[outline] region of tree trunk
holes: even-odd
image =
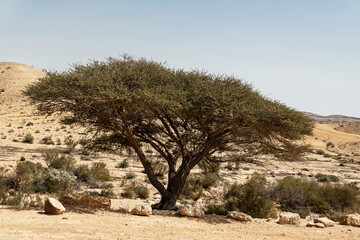
[[[186,181],[186,179],[189,174],[190,173],[187,173],[183,174],[178,174],[173,177],[169,179],[168,187],[167,188],[168,195],[166,196],[162,196],[162,198],[160,202],[151,206],[153,209],[166,210],[171,210],[174,206],[180,195],[181,194]]]

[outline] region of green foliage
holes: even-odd
[[[215,173],[200,173],[196,174],[190,174],[187,180],[183,189],[182,194],[185,198],[190,198],[194,200],[196,200],[201,197],[202,193],[204,189],[207,189],[212,186],[217,182],[219,178],[217,174]]]
[[[201,161],[200,161],[198,165],[201,170],[205,173],[218,173],[220,170],[220,164],[216,162],[210,162],[203,160]]]
[[[55,144],[53,140],[52,141],[52,136],[46,136],[42,139],[42,143],[48,145],[54,145]]]
[[[48,170],[47,168],[46,174],[44,180],[45,181],[44,185],[43,192],[51,192],[49,193],[56,192],[67,191],[73,188],[76,182],[76,177],[68,172],[60,169],[49,168]]]
[[[44,151],[43,155],[45,162],[49,168],[53,168],[58,169],[69,171],[69,170],[73,170],[76,163],[76,161],[74,157],[72,155],[60,154],[58,150],[54,149],[50,149],[45,151]]]
[[[328,142],[326,145],[326,146],[332,148],[336,146],[332,143],[332,142]]]
[[[274,199],[279,203],[282,210],[287,211],[296,212],[304,217],[310,212],[325,214],[329,216],[329,217],[336,216],[336,213],[345,213],[358,212],[360,209],[360,191],[356,186],[348,184],[321,184],[314,182],[309,182],[299,179],[291,177],[286,177],[279,181],[273,192]]]
[[[90,181],[92,173],[90,168],[86,164],[82,164],[78,166],[73,171],[75,176],[80,180],[86,182]]]
[[[116,165],[115,167],[118,168],[125,168],[129,167],[129,163],[128,160],[125,159],[123,160]]]
[[[316,152],[316,154],[320,155],[324,155],[325,153],[325,151],[321,149],[317,149]]]
[[[75,148],[77,144],[77,142],[73,140],[69,135],[68,138],[67,136],[64,140],[64,143],[67,147],[66,153],[72,153]]]
[[[32,193],[38,191],[38,186],[41,185],[43,179],[44,173],[44,169],[40,163],[35,163],[28,161],[24,161],[22,162],[18,162],[15,168],[15,172],[16,174],[14,181],[14,189],[21,192],[26,193]]]
[[[147,199],[149,196],[149,191],[147,187],[135,181],[132,181],[131,183],[126,186],[121,194],[122,197],[129,198],[136,198]]]
[[[94,162],[92,165],[91,170],[91,174],[94,179],[102,181],[111,181],[112,179],[112,178],[108,169],[106,169],[106,163],[100,162]]]
[[[24,136],[23,142],[26,143],[30,143],[31,145],[34,141],[34,136],[33,138],[32,134],[28,133]]]
[[[339,178],[337,176],[333,175],[328,175],[319,173],[315,175],[315,178],[320,182],[338,182],[339,180]]]
[[[227,209],[225,204],[210,204],[212,205],[207,205],[206,208],[206,212],[204,213],[208,214],[223,215],[227,215],[228,211],[228,209]]]
[[[239,184],[235,183],[229,186],[229,187],[225,194],[226,208],[228,211],[232,211],[236,210],[250,215],[253,217],[263,218],[276,217],[276,210],[275,205],[271,198],[269,189],[266,186],[266,178],[262,175],[256,173],[244,184]]]
[[[6,89],[2,88],[0,89],[0,93],[2,93],[6,91],[4,90]]]

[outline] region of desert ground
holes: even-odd
[[[337,225],[335,227],[322,229],[306,228],[306,220],[302,220],[301,227],[295,227],[280,225],[273,220],[257,219],[251,223],[243,223],[218,216],[207,216],[203,219],[197,219],[175,216],[173,212],[156,212],[149,217],[144,217],[118,212],[119,206],[128,210],[138,203],[153,203],[158,201],[155,190],[149,183],[150,196],[147,200],[120,198],[124,176],[130,172],[134,173],[138,180],[143,181],[145,176],[140,165],[134,156],[123,154],[118,155],[110,154],[93,154],[84,156],[79,153],[81,149],[77,145],[75,157],[78,163],[89,164],[93,161],[105,162],[111,174],[115,178],[112,182],[117,199],[111,199],[111,211],[89,211],[85,212],[69,211],[61,215],[51,216],[44,214],[43,210],[38,208],[24,208],[5,206],[0,206],[0,239],[139,239],[360,239],[360,228]],[[16,63],[0,63],[0,89],[4,89],[0,94],[0,167],[5,171],[12,171],[21,158],[43,164],[42,151],[48,148],[66,148],[65,144],[53,145],[45,145],[40,140],[50,135],[54,141],[58,139],[63,143],[65,138],[70,136],[77,140],[86,137],[82,128],[74,128],[60,124],[56,116],[45,117],[36,115],[35,110],[21,93],[27,85],[44,76],[43,72],[32,67]],[[273,182],[285,176],[295,176],[303,179],[314,180],[314,176],[319,173],[337,175],[342,183],[353,183],[360,187],[360,139],[358,123],[329,123],[327,124],[316,124],[313,135],[305,140],[314,149],[314,153],[307,154],[303,161],[289,162],[279,161],[268,156],[260,156],[255,161],[241,164],[239,169],[221,170],[220,177],[222,181],[203,194],[205,199],[211,200],[216,197],[216,192],[222,189],[222,182],[245,182],[252,173],[257,172],[265,174],[269,182]],[[117,164],[126,157],[130,163],[130,167],[126,169],[116,168]],[[27,133],[33,134],[35,140],[32,145],[21,141]],[[315,154],[316,150],[323,150],[326,154]]]

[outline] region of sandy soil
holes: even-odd
[[[242,223],[220,217],[214,217],[210,216],[203,220],[199,220],[183,217],[153,215],[149,217],[144,217],[112,212],[98,212],[91,214],[85,213],[85,214],[70,212],[60,215],[55,216],[45,215],[42,211],[34,210],[24,210],[18,211],[2,207],[0,210],[0,239],[125,239],[165,239],[169,239],[173,240],[180,239],[216,240],[225,239],[227,240],[236,239],[258,240],[263,239],[271,240],[290,239],[318,240],[327,239],[360,239],[360,228],[337,225],[335,227],[322,229],[308,228],[304,226],[305,222],[299,227],[295,227],[279,225],[274,222],[266,222],[261,219],[257,219],[252,223]]]

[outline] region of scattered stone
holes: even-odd
[[[54,215],[58,215],[64,213],[65,211],[65,209],[63,205],[59,201],[55,199],[50,197],[45,202],[44,207],[45,213]]]
[[[136,205],[131,212],[131,213],[135,215],[146,216],[150,216],[152,214],[152,210],[151,206],[147,205]]]
[[[335,222],[330,219],[326,217],[321,217],[323,218],[316,218],[314,219],[314,223],[321,223],[325,225],[325,227],[334,227],[336,223],[337,222]]]
[[[193,205],[195,206],[185,205],[187,206],[180,205],[179,208],[179,214],[184,216],[193,217],[202,218],[206,215],[205,214],[202,208],[202,200],[200,199]]]
[[[276,223],[281,224],[283,224],[299,226],[300,224],[300,218],[299,214],[287,212],[283,212],[281,213],[280,213],[278,222]]]
[[[339,223],[342,225],[348,225],[353,226],[360,227],[360,214],[354,213],[356,214],[350,214],[345,216],[341,216],[339,220]]]
[[[227,216],[233,219],[245,222],[252,222],[252,220],[253,220],[251,216],[243,213],[242,212],[234,211],[230,211]]]
[[[94,209],[110,209],[111,204],[111,200],[105,197],[99,196],[92,196],[85,194],[64,194],[60,196],[59,200],[65,205],[71,207],[89,208]]]
[[[322,223],[318,223],[310,222],[308,223],[307,223],[306,227],[312,227],[321,228],[325,228],[325,225]]]

